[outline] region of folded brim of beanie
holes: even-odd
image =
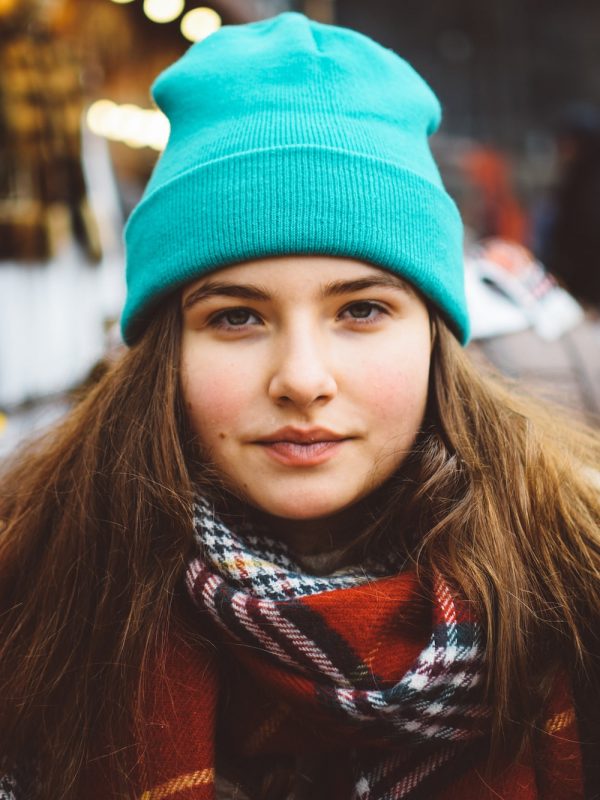
[[[135,343],[157,303],[167,294],[210,271],[230,265],[278,255],[326,255],[350,258],[391,270],[413,284],[441,310],[460,342],[467,342],[469,331],[463,281],[462,250],[462,227],[457,207],[442,189],[404,167],[372,157],[320,146],[291,145],[237,154],[201,164],[162,184],[144,198],[132,215],[126,229],[129,293],[122,319],[123,337],[128,344]]]

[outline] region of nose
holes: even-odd
[[[268,392],[271,399],[279,405],[289,404],[304,409],[316,404],[327,402],[337,394],[337,383],[331,368],[328,350],[322,337],[305,321],[296,325],[294,329],[281,333],[275,347],[273,370],[269,382]]]

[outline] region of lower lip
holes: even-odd
[[[325,441],[303,444],[292,442],[261,443],[261,447],[275,460],[279,463],[290,466],[316,466],[325,462],[331,458],[338,452],[345,440],[338,440],[334,441]]]

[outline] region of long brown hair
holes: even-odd
[[[429,574],[436,569],[472,603],[486,630],[486,687],[492,710],[492,761],[519,754],[535,729],[559,668],[586,672],[590,662],[589,643],[596,640],[600,615],[600,436],[569,418],[567,410],[541,404],[498,375],[475,366],[443,324],[436,319],[436,339],[430,383],[430,403],[425,427],[385,513],[398,516],[416,544],[413,555],[418,570]]]
[[[109,796],[125,797],[136,758],[136,721],[142,717],[145,675],[150,664],[161,664],[168,628],[185,612],[178,593],[185,561],[192,548],[192,499],[200,481],[208,492],[217,480],[198,464],[180,392],[179,364],[180,326],[177,297],[156,313],[143,339],[120,360],[57,429],[19,455],[0,482],[0,638],[0,766],[8,770],[19,764],[37,764],[41,782],[31,797],[80,798],[79,778],[90,761],[102,763],[112,782]],[[424,573],[437,568],[472,602],[487,631],[486,663],[496,752],[517,752],[535,723],[559,665],[574,669],[586,660],[583,643],[589,628],[600,620],[600,514],[596,468],[600,460],[600,443],[594,434],[574,429],[475,369],[442,322],[436,319],[429,410],[413,454],[401,469],[371,536],[386,531],[410,531],[417,565]]]

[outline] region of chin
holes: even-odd
[[[325,506],[320,505],[313,507],[304,506],[300,507],[286,504],[277,505],[256,505],[259,509],[269,515],[283,519],[298,521],[310,521],[322,519],[336,513],[339,509],[336,507]]]
[[[324,519],[342,511],[353,503],[354,499],[332,502],[329,497],[326,502],[322,493],[317,497],[308,497],[304,495],[297,498],[289,498],[273,499],[251,500],[252,504],[261,511],[275,517],[298,521],[307,521]]]

